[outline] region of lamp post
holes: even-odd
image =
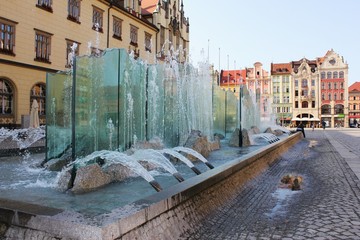
[[[239,147],[241,147],[243,146],[242,131],[242,95],[243,95],[242,93],[243,89],[242,85],[243,81],[241,74],[240,74],[239,95]]]

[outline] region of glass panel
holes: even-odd
[[[52,74],[48,73],[46,83],[47,88],[46,89],[46,110],[47,114],[46,119],[47,124],[46,126],[47,146],[46,159],[49,160],[59,157],[65,153],[71,151],[72,134],[71,115],[72,75],[64,73]]]
[[[118,139],[116,127],[118,120],[117,110],[118,108],[118,68],[119,50],[113,50],[104,53],[103,57],[77,57],[76,62],[76,70],[74,74],[76,78],[75,87],[75,157],[79,156],[83,156],[99,150],[110,150],[118,148]]]

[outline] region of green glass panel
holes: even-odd
[[[71,151],[72,133],[71,115],[72,85],[72,75],[68,72],[60,72],[55,74],[48,73],[46,82],[47,86],[46,91],[46,119],[47,123],[46,128],[47,144],[46,159],[49,160],[60,157],[67,151]]]

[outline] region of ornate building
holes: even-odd
[[[72,53],[78,55],[93,54],[101,52],[107,48],[124,48],[133,53],[135,57],[139,57],[153,63],[158,59],[163,59],[165,52],[161,49],[165,42],[173,43],[172,51],[189,47],[189,23],[184,14],[184,7],[181,1],[165,0],[156,1],[148,0],[64,0],[60,1],[46,0],[36,0],[32,1],[0,1],[0,126],[13,127],[26,126],[22,120],[30,114],[30,105],[33,99],[38,101],[41,124],[45,124],[45,115],[46,73],[61,71],[70,67]],[[155,5],[156,11],[151,11],[151,5]],[[183,61],[184,56],[180,56],[178,60]],[[166,45],[167,50],[170,45]]]
[[[156,43],[155,50],[156,54],[159,59],[164,59],[169,53],[173,55],[176,54],[181,62],[185,61],[188,54],[189,40],[189,19],[185,17],[183,1],[181,0],[177,0],[173,1],[169,0],[147,0],[142,2],[142,6],[143,8],[142,13],[143,17],[153,24],[159,28],[159,32],[156,36]]]
[[[318,123],[320,118],[319,117],[319,106],[320,106],[318,86],[319,86],[319,74],[316,60],[309,60],[305,58],[298,61],[291,61],[292,73],[291,73],[293,84],[292,92],[293,96],[293,101],[292,105],[293,113],[293,120],[298,121],[302,121],[307,123],[308,127],[312,124]]]
[[[323,58],[318,59],[319,64],[319,68],[321,83],[321,120],[324,120],[329,127],[348,127],[348,81],[348,64],[344,62],[344,59],[332,50],[329,50]]]

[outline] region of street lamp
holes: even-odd
[[[240,74],[239,95],[239,147],[241,147],[243,146],[242,131],[242,103],[243,87],[242,85],[243,81],[242,77]]]

